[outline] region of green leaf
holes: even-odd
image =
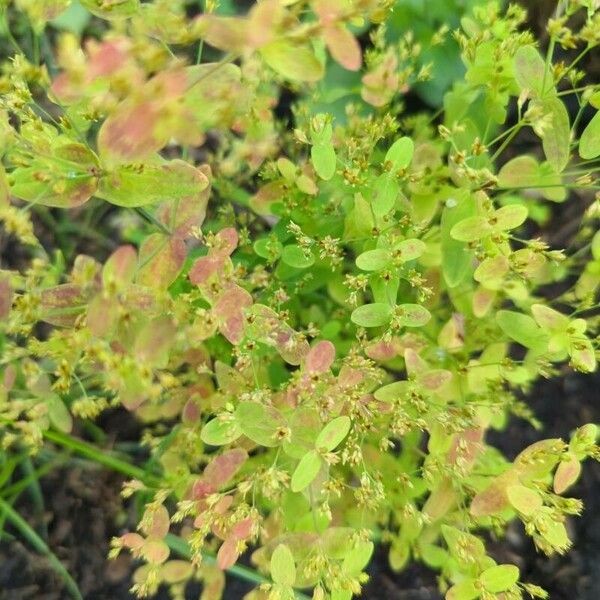
[[[397,243],[394,247],[394,257],[404,263],[418,258],[426,251],[426,245],[422,240],[416,239],[407,239]]]
[[[309,45],[299,45],[286,40],[278,40],[268,44],[260,49],[260,53],[267,64],[275,71],[287,79],[292,81],[307,82],[314,82],[319,80],[323,77],[324,71],[324,67],[316,57]]]
[[[451,587],[446,593],[445,600],[474,600],[480,596],[480,592],[474,580],[464,580],[459,583]]]
[[[385,161],[391,163],[394,170],[404,169],[408,167],[412,160],[414,152],[414,144],[411,138],[407,137],[401,137],[392,144],[385,156]]]
[[[374,396],[377,400],[385,402],[398,402],[406,392],[407,388],[407,381],[397,381],[381,387],[375,391]]]
[[[442,268],[444,279],[449,288],[454,288],[464,281],[471,271],[472,258],[473,254],[464,243],[452,237],[451,231],[456,224],[464,220],[476,216],[477,207],[471,195],[457,201],[453,198],[447,201],[443,209],[441,217],[441,242]]]
[[[514,585],[518,582],[519,576],[519,569],[514,565],[505,564],[503,565],[496,565],[485,570],[480,576],[480,582],[487,591],[493,593],[497,593],[509,590]]]
[[[174,160],[161,164],[145,164],[140,167],[125,165],[118,167],[100,179],[99,188],[96,195],[115,205],[126,207],[136,207],[157,203],[164,200],[180,200],[200,193],[208,187],[208,178],[199,170],[182,160]]]
[[[253,245],[254,252],[259,256],[268,260],[275,260],[280,257],[284,246],[278,240],[268,237],[256,240]]]
[[[515,78],[521,90],[530,90],[532,97],[540,97],[544,96],[544,92],[552,91],[554,89],[552,76],[550,70],[546,68],[545,62],[535,47],[531,46],[525,46],[518,49],[514,56]],[[544,73],[546,73],[546,80],[545,84],[546,90],[542,89],[544,85]]]
[[[69,411],[60,397],[55,394],[51,394],[47,400],[47,404],[48,416],[52,425],[61,432],[68,433],[72,430],[73,420]]]
[[[587,125],[582,134],[579,143],[579,154],[584,159],[593,159],[600,156],[600,111],[598,111]]]
[[[539,351],[546,351],[548,343],[548,335],[540,328],[532,317],[517,312],[505,310],[499,310],[496,316],[496,321],[505,334],[522,345],[528,348]]]
[[[374,186],[374,197],[372,205],[373,211],[376,216],[384,216],[394,207],[396,200],[400,191],[400,187],[394,175],[386,172],[380,175],[376,180]]]
[[[289,547],[284,544],[279,544],[275,549],[271,557],[270,566],[271,576],[274,582],[284,586],[293,586],[296,578],[296,569],[294,557]]]
[[[105,0],[80,0],[83,6],[89,10],[93,14],[99,17],[110,20],[115,19],[121,19],[133,16],[139,11],[139,0],[111,0],[108,2]]]
[[[203,442],[210,445],[217,446],[228,444],[234,441],[242,435],[242,431],[237,421],[222,419],[217,417],[205,424],[201,432],[201,438]]]
[[[507,495],[510,503],[516,510],[525,515],[528,516],[535,514],[543,505],[542,499],[539,493],[532,489],[522,485],[513,485],[507,487]]]
[[[334,450],[343,440],[349,432],[351,425],[351,419],[347,416],[343,415],[334,419],[327,424],[319,434],[315,443],[316,448],[329,452]]]
[[[49,23],[54,27],[58,29],[74,33],[78,36],[82,34],[90,21],[91,17],[91,13],[82,6],[79,0],[74,0],[67,9]]]
[[[308,257],[300,246],[294,244],[285,246],[282,251],[281,258],[282,261],[289,266],[299,269],[304,269],[309,267],[314,264],[314,256],[309,252]]]
[[[426,324],[430,320],[431,316],[430,312],[424,307],[420,305],[406,303],[398,306],[395,313],[402,325],[410,327],[420,327]]]
[[[504,206],[494,212],[494,216],[495,224],[492,226],[497,230],[506,231],[514,229],[520,226],[527,219],[528,211],[524,205],[520,204],[511,204],[513,205]]]
[[[342,564],[342,570],[346,573],[352,575],[357,575],[368,565],[374,549],[374,544],[369,541],[360,541],[355,544],[346,556]]]
[[[329,180],[334,176],[336,168],[336,155],[334,147],[331,143],[319,143],[311,146],[311,161],[316,172],[322,180]]]
[[[237,407],[235,411],[235,417],[243,434],[256,443],[265,447],[274,447],[280,444],[275,435],[278,428],[285,425],[285,421],[275,408],[270,409],[263,405],[256,402],[241,402]]]
[[[568,112],[563,102],[558,97],[549,97],[541,101],[543,112],[548,121],[542,132],[542,143],[545,155],[548,161],[558,174],[562,172],[569,161],[570,149],[570,124]]]
[[[450,231],[451,237],[455,240],[463,242],[472,242],[478,240],[492,232],[492,229],[485,217],[479,216],[473,216],[462,220],[452,227]]]
[[[388,304],[380,303],[373,303],[357,307],[352,313],[351,319],[355,324],[364,327],[376,327],[388,324],[391,318],[392,310]]]
[[[374,249],[361,253],[356,259],[356,265],[361,269],[365,271],[379,271],[384,269],[389,266],[391,259],[391,255],[388,249]]]
[[[310,485],[317,475],[322,465],[322,460],[319,455],[315,450],[311,450],[302,457],[293,474],[291,480],[291,490],[294,492],[300,492]]]

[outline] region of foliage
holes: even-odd
[[[0,221],[27,260],[1,270],[0,288],[2,347],[0,435],[7,456],[57,443],[131,476],[123,492],[145,504],[137,529],[114,540],[111,557],[126,549],[142,561],[132,587],[139,596],[153,595],[163,583],[179,598],[189,579],[202,579],[205,600],[221,598],[226,571],[251,547],[259,585],[247,598],[286,599],[308,590],[315,600],[345,600],[359,594],[375,543],[385,544],[394,570],[416,559],[437,570],[447,600],[545,598],[544,590],[522,581],[517,566],[496,563],[484,547],[490,531],[500,535],[511,520],[519,519],[539,549],[548,555],[568,551],[567,517],[582,511],[581,501],[561,496],[576,482],[585,458],[600,458],[595,424],[583,424],[568,440],[544,439],[523,450],[512,463],[486,441],[487,431],[504,429],[511,415],[539,425],[524,399],[538,379],[571,369],[591,374],[597,368],[600,241],[596,174],[600,159],[600,85],[589,83],[580,61],[600,46],[600,10],[595,0],[561,1],[547,27],[550,41],[545,56],[527,28],[522,7],[469,2],[458,29],[410,33],[387,0],[261,0],[242,15],[208,0],[199,15],[196,3],[179,0],[17,0],[1,4],[11,57],[3,63],[0,120]],[[69,436],[115,407],[132,412],[144,428],[141,441],[150,455],[142,470]],[[453,82],[438,112],[404,113],[403,94],[445,66],[426,66],[422,52],[448,44],[459,47],[465,75]],[[569,248],[562,250],[538,236],[552,209],[567,201],[580,202],[581,227]],[[58,250],[36,235],[43,220],[79,240],[100,238],[110,256],[79,254],[57,234]],[[120,247],[89,226],[108,212]],[[528,128],[537,141],[523,154],[516,135]],[[187,541],[188,557],[175,558],[174,534]],[[558,46],[571,53],[569,61],[554,59]]]

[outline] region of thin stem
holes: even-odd
[[[134,479],[141,481],[148,485],[152,486],[156,485],[156,478],[148,474],[142,469],[93,446],[83,441],[72,437],[63,433],[51,430],[47,430],[43,432],[45,438],[65,448],[78,453],[95,462]]]
[[[511,133],[506,138],[500,147],[496,151],[491,158],[491,162],[495,161],[498,157],[510,143],[519,132],[523,126],[523,122],[519,122],[515,127]]]
[[[83,597],[77,585],[64,566],[46,544],[19,514],[12,507],[8,502],[0,498],[0,510],[36,551],[46,556],[50,564],[63,581],[65,586],[72,598],[79,600],[83,600]]]
[[[143,218],[150,223],[157,227],[160,231],[166,235],[171,236],[172,232],[168,228],[145,209],[142,207],[135,207],[135,211]]]

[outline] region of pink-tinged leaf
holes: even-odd
[[[471,503],[470,512],[474,517],[482,517],[491,516],[500,513],[509,507],[510,504],[507,493],[507,487],[518,482],[516,477],[513,472],[508,472],[502,475],[492,482],[487,488],[475,495]]]
[[[187,253],[187,249],[183,240],[178,237],[169,237],[161,233],[155,233],[145,238],[140,248],[140,256],[139,260],[141,267],[137,276],[137,281],[142,285],[159,290],[166,290],[177,277],[184,263]]]
[[[206,480],[210,482],[210,486],[218,489],[230,481],[247,459],[248,455],[246,451],[240,448],[230,450],[226,451],[213,459],[207,466],[204,471],[203,476]]]
[[[170,554],[170,550],[167,544],[161,539],[147,539],[144,544],[141,550],[143,556],[146,561],[152,564],[162,564],[167,560]]]
[[[128,63],[131,43],[126,37],[104,40],[100,42],[93,39],[86,40],[86,50],[89,56],[86,74],[87,79],[91,82],[98,78],[110,76],[116,73]]]
[[[199,408],[196,402],[192,398],[185,403],[185,404],[182,410],[181,418],[183,423],[190,424],[196,423],[199,421],[201,413]]]
[[[234,565],[239,557],[239,553],[237,548],[238,540],[234,538],[228,538],[220,547],[217,556],[217,566],[222,570],[226,570]]]
[[[335,346],[330,341],[322,340],[315,345],[307,354],[305,360],[305,368],[308,373],[320,374],[329,371],[335,359]]]
[[[467,429],[460,433],[455,435],[448,455],[448,459],[451,464],[457,464],[460,458],[461,465],[466,466],[471,466],[475,461],[477,457],[482,451],[484,447],[482,444],[485,430],[481,427]]]
[[[284,181],[276,180],[263,185],[250,200],[250,207],[257,213],[261,215],[267,215],[271,214],[271,206],[282,199],[287,192]]]
[[[477,318],[483,318],[488,312],[492,306],[497,294],[497,292],[480,287],[475,292],[473,295],[472,305],[474,314]]]
[[[160,368],[164,368],[168,362],[169,352],[174,343],[177,330],[175,324],[170,317],[164,316],[160,316],[149,321],[143,326],[136,337],[133,352],[137,359],[150,365]]]
[[[130,162],[142,160],[149,157],[162,148],[169,140],[168,132],[160,131],[157,126],[161,115],[161,107],[148,99],[135,104],[122,106],[105,121],[98,135],[98,143],[103,156],[111,156],[123,162]]]
[[[206,284],[209,280],[217,275],[222,269],[225,260],[221,257],[208,255],[198,258],[194,263],[189,272],[189,278],[192,283],[200,286]]]
[[[347,69],[353,71],[359,70],[362,64],[362,54],[360,46],[356,39],[344,25],[339,24],[333,24],[325,28],[323,32],[325,42],[334,60]]]
[[[244,310],[251,306],[253,301],[252,296],[244,289],[234,284],[232,284],[221,293],[213,307],[213,313],[219,321],[219,329],[226,339],[233,344],[238,344],[243,340],[245,324]]]
[[[160,571],[161,575],[165,582],[169,584],[182,583],[192,577],[194,571],[194,567],[190,562],[182,560],[172,560],[165,563]]]
[[[73,284],[64,284],[51,288],[47,289],[42,292],[41,303],[41,319],[46,322],[55,325],[68,327],[73,325],[78,317],[84,312],[89,296],[80,286]]]
[[[381,362],[391,360],[398,355],[397,345],[393,341],[387,342],[383,340],[379,340],[369,345],[366,350],[366,354],[372,359]]]
[[[120,287],[126,286],[132,282],[137,269],[137,254],[135,248],[129,245],[119,247],[109,258],[103,269],[102,274],[104,287],[112,283]]]
[[[407,348],[404,353],[404,357],[406,365],[407,372],[409,376],[414,376],[426,372],[429,368],[426,362],[411,348]]]
[[[419,383],[429,390],[433,391],[437,390],[447,383],[452,379],[452,373],[449,371],[441,369],[434,369],[436,370],[431,370],[419,375],[418,379]]]
[[[108,336],[112,331],[117,320],[119,307],[118,302],[113,298],[106,298],[103,294],[99,294],[91,299],[87,307],[86,324],[92,334],[100,338]]]
[[[203,587],[202,594],[199,600],[222,600],[223,592],[225,588],[225,576],[223,572],[217,568],[209,565],[202,564],[198,570],[203,582]]]
[[[3,376],[3,386],[6,391],[10,391],[14,385],[16,380],[17,372],[16,368],[12,365],[8,365],[5,370]]]
[[[568,453],[568,459],[560,462],[554,476],[553,486],[555,494],[561,494],[577,481],[581,472],[581,464],[574,453]]]
[[[216,487],[210,482],[202,478],[200,478],[193,483],[192,490],[192,498],[196,500],[201,500],[208,496],[216,491]]]
[[[167,228],[172,230],[178,238],[187,238],[194,227],[200,227],[204,221],[206,214],[206,210],[211,190],[210,186],[210,182],[212,178],[212,173],[209,165],[203,165],[197,168],[209,181],[209,185],[203,191],[188,197],[184,197],[178,203],[168,202],[164,203],[157,211],[160,220]]]
[[[247,517],[233,526],[231,530],[231,535],[238,540],[246,540],[251,536],[254,529],[254,521],[251,517]]]
[[[143,528],[143,532],[150,537],[163,538],[166,536],[169,531],[170,525],[170,517],[168,511],[163,505],[160,505],[155,509],[151,507],[146,510],[143,521],[145,525]]]
[[[354,387],[358,385],[363,382],[365,377],[363,372],[357,369],[344,365],[341,369],[338,378],[339,385],[345,388],[349,388]]]
[[[188,78],[184,68],[175,70],[161,72],[145,84],[136,96],[121,103],[102,125],[98,134],[98,147],[101,155],[106,159],[117,162],[132,162],[147,159],[166,145],[173,134],[172,126],[173,112],[181,105],[176,102],[186,93]]]
[[[124,547],[128,548],[135,551],[140,550],[145,543],[145,539],[140,535],[136,533],[131,532],[123,535],[119,538]]]
[[[239,237],[236,229],[231,227],[221,230],[216,236],[216,242],[215,247],[211,249],[211,253],[215,253],[221,255],[230,256],[234,251],[236,249],[239,242]]]
[[[208,43],[218,49],[236,53],[241,53],[248,47],[249,31],[249,27],[250,23],[248,19],[239,17],[231,17],[208,14],[203,14],[196,19],[195,26],[200,33],[201,37]]]
[[[12,306],[13,296],[13,291],[10,285],[8,278],[3,275],[0,279],[0,319],[6,319],[10,312]]]
[[[221,515],[225,515],[226,513],[232,505],[234,500],[233,496],[229,495],[220,498],[216,504],[213,509],[216,514]]]
[[[294,330],[277,315],[277,313],[268,307],[260,304],[254,304],[250,310],[253,317],[253,322],[248,334],[265,343],[276,348],[280,355],[288,364],[295,365],[299,365],[310,350],[309,344],[303,336]]]

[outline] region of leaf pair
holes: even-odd
[[[309,486],[316,477],[324,463],[321,454],[333,451],[344,439],[350,430],[352,424],[350,418],[344,415],[336,418],[329,422],[319,433],[315,442],[315,449],[308,451],[302,458],[294,471],[291,481],[291,490],[294,492],[300,492]]]

